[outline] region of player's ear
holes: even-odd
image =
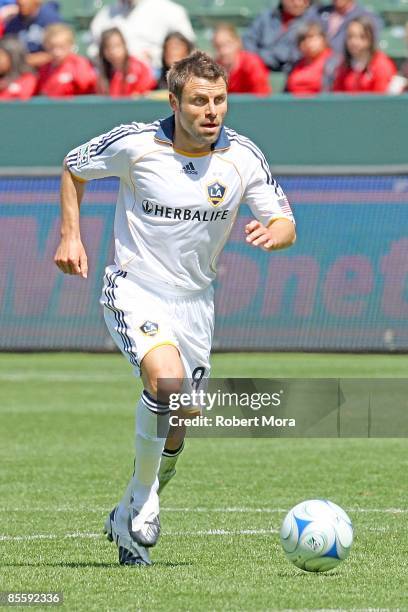
[[[170,92],[169,93],[169,102],[170,106],[174,113],[179,107],[178,100],[174,93]]]

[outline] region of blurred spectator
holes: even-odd
[[[384,53],[376,48],[375,33],[374,27],[370,18],[363,16],[351,21],[348,25],[346,32],[344,59],[337,72],[333,87],[335,92],[358,93],[387,93],[392,79],[397,73],[396,67],[392,60]]]
[[[175,62],[185,58],[194,50],[194,44],[179,32],[172,32],[167,35],[163,43],[162,58],[162,66],[156,89],[167,89],[167,73],[170,68]]]
[[[18,8],[16,4],[16,0],[0,0],[0,39],[4,32],[6,22],[8,21],[18,13]]]
[[[100,73],[98,91],[103,94],[115,97],[131,96],[138,94],[142,94],[155,88],[156,84],[149,66],[138,59],[129,55],[125,40],[121,32],[118,28],[112,28],[103,32],[101,38],[99,54],[100,62]]]
[[[376,48],[375,33],[371,19],[367,17],[358,17],[347,25],[344,59],[337,72],[332,91],[351,93],[387,93],[392,79],[397,72],[394,62],[384,53]]]
[[[401,65],[399,70],[399,74],[394,76],[391,81],[389,89],[389,93],[393,94],[397,94],[408,93],[408,60]],[[405,27],[406,35],[406,43],[408,48],[408,21]]]
[[[90,94],[96,92],[96,75],[95,71],[87,59],[74,53],[74,34],[69,26],[61,23],[52,25],[46,28],[44,35],[44,47],[51,57],[51,61],[40,68],[37,91],[38,94],[53,97],[61,97]]]
[[[293,66],[300,58],[296,41],[297,31],[302,24],[317,17],[317,10],[314,6],[310,6],[310,0],[281,0],[277,8],[267,10],[256,17],[243,36],[244,48],[259,55],[269,70],[289,72]]]
[[[271,93],[271,87],[269,81],[269,73],[259,56],[254,53],[243,50],[241,39],[235,27],[231,23],[219,24],[215,29],[213,39],[213,44],[216,55],[216,61],[223,66],[228,75],[228,93],[251,93],[261,95],[267,95]]]
[[[171,32],[178,31],[192,41],[196,38],[186,11],[183,7],[170,0],[117,0],[115,4],[104,6],[96,15],[91,24],[92,43],[88,49],[88,53],[91,58],[97,58],[99,43],[103,31],[112,27],[118,27],[124,36],[130,54],[151,64],[155,69],[159,70],[161,66],[161,58],[164,39]]]
[[[45,2],[43,5],[42,0],[17,0],[18,14],[7,22],[5,30],[5,34],[16,34],[24,44],[27,52],[27,61],[31,66],[36,68],[41,66],[48,62],[50,58],[44,51],[43,44],[43,39],[44,29],[49,25],[53,23],[61,22],[62,18],[59,14],[57,2]]]
[[[12,36],[5,36],[0,42],[0,100],[24,100],[28,99],[34,94],[37,81],[36,76],[26,62],[25,55],[25,48],[17,38]]]
[[[330,46],[338,53],[343,53],[347,27],[350,22],[360,16],[365,16],[370,17],[375,29],[375,37],[377,40],[382,27],[382,21],[378,16],[353,0],[334,0],[331,5],[321,7],[319,10],[319,15],[326,30]]]
[[[299,29],[297,39],[299,49],[302,57],[289,74],[284,91],[297,95],[311,95],[326,91],[330,91],[335,70],[339,62],[338,57],[333,54],[333,50],[329,47],[324,29],[320,22],[314,21],[304,25]]]

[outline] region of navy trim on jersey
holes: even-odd
[[[118,126],[119,127],[114,128],[103,137],[100,142],[97,143],[97,154],[101,153],[111,144],[117,140],[119,135],[121,135],[124,137],[131,134],[137,134],[142,133],[148,131],[155,131],[158,125],[158,121],[151,124],[140,124],[136,123]]]
[[[122,340],[124,352],[129,355],[130,362],[135,366],[139,368],[139,364],[132,350],[132,342],[128,335],[128,328],[125,321],[124,312],[116,307],[114,304],[115,296],[114,292],[117,287],[115,280],[119,277],[126,278],[127,273],[123,271],[115,271],[112,275],[106,274],[106,278],[108,282],[108,286],[104,290],[107,300],[105,306],[114,313],[115,319],[117,323],[117,330]]]
[[[157,130],[155,135],[155,139],[161,142],[172,145],[174,140],[175,121],[174,114],[164,119],[160,120],[160,124]],[[230,142],[226,132],[224,126],[222,126],[217,141],[211,145],[211,150],[215,151],[228,149],[230,146]]]
[[[131,135],[136,135],[148,132],[156,132],[159,122],[157,121],[151,124],[131,124],[117,127],[113,129],[108,133],[99,141],[95,142],[90,145],[90,154],[89,152],[90,159],[101,154],[110,146],[122,138]],[[67,165],[76,165],[78,151],[68,154],[65,159]],[[142,128],[134,127],[138,125],[146,125]]]
[[[100,155],[110,146],[119,140],[129,135],[137,135],[141,133],[151,132],[155,132],[157,128],[151,128],[147,129],[144,129],[136,131],[134,130],[129,130],[124,133],[117,134],[114,138],[105,143],[103,147],[98,147],[96,151],[96,155]]]

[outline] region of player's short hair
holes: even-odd
[[[205,79],[212,82],[216,81],[221,78],[227,83],[227,77],[224,69],[214,60],[207,53],[197,50],[184,59],[174,63],[167,74],[167,80],[169,92],[173,93],[180,102],[185,84],[194,77]]]
[[[71,27],[64,23],[56,23],[50,25],[45,28],[44,35],[43,43],[46,44],[56,35],[62,34],[66,34],[71,39],[74,44],[75,38],[74,33]]]

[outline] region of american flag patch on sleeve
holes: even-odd
[[[284,196],[280,198],[279,198],[278,202],[281,210],[285,215],[293,216],[293,214],[287,198],[288,197]]]

